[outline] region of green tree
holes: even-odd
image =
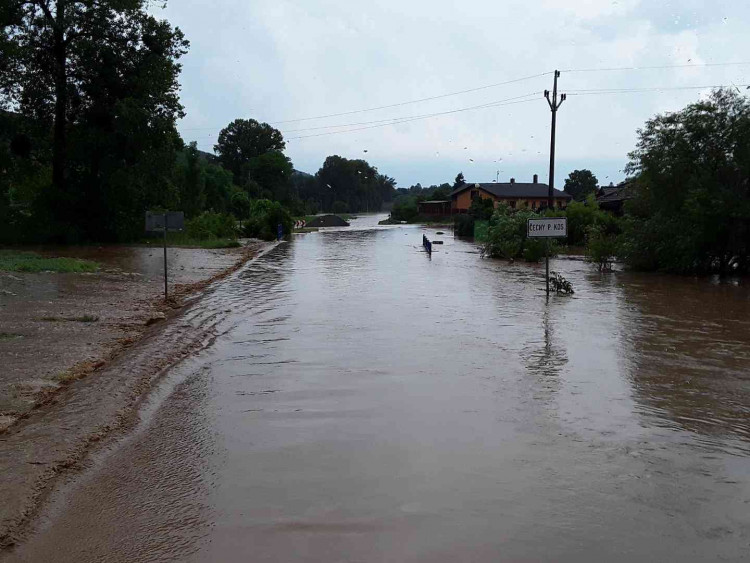
[[[250,205],[249,218],[246,224],[245,231],[246,235],[250,237],[260,238],[264,240],[274,240],[277,236],[278,225],[282,224],[282,230],[285,235],[289,235],[292,231],[293,225],[293,221],[291,216],[288,212],[279,202],[275,202],[265,199],[252,200]]]
[[[7,108],[14,108],[33,120],[49,123],[52,132],[51,169],[52,188],[43,193],[55,235],[104,236],[108,233],[127,231],[136,205],[139,216],[151,199],[168,199],[172,168],[164,170],[163,161],[174,161],[174,151],[181,144],[174,128],[175,118],[183,115],[178,96],[178,58],[185,53],[188,45],[180,31],[150,15],[145,0],[9,0],[0,10],[2,29],[0,47],[7,59],[0,67],[0,103]],[[148,189],[160,194],[157,198],[149,198]],[[125,206],[115,211],[112,206]]]
[[[588,196],[596,191],[598,185],[598,181],[594,174],[589,169],[573,170],[565,180],[564,191],[573,197],[575,201],[584,201]]]
[[[234,174],[234,181],[239,185],[243,185],[247,179],[247,174],[251,159],[261,156],[270,151],[282,151],[286,148],[282,133],[267,123],[261,123],[253,119],[236,119],[220,131],[217,142],[214,148],[222,165]]]
[[[221,213],[226,213],[229,209],[229,203],[236,190],[240,189],[233,184],[233,174],[220,166],[210,162],[205,164],[204,171],[204,185],[205,209]]]
[[[291,186],[291,179],[293,171],[293,167],[290,159],[278,150],[271,150],[250,159],[247,169],[249,179],[253,180],[260,186],[262,190],[267,190],[272,194],[274,199],[282,201],[288,199],[290,195],[289,190]]]
[[[453,190],[457,189],[466,184],[463,173],[459,172],[454,181],[453,188]]]
[[[385,175],[380,174],[377,169],[362,159],[350,160],[336,155],[326,157],[325,162],[316,175],[318,197],[322,204],[323,209],[330,210],[334,201],[341,201],[347,204],[348,210],[352,212],[365,211],[377,211],[381,208],[383,201],[391,201],[395,187],[395,180]]]
[[[418,206],[415,196],[401,195],[395,199],[391,213],[391,219],[397,221],[401,221],[412,222],[418,215]]]
[[[180,196],[182,209],[188,217],[194,217],[204,210],[206,202],[205,191],[205,168],[195,142],[191,142],[183,153],[184,161],[181,163],[179,172],[181,177],[181,192]]]
[[[622,253],[631,266],[648,269],[660,269],[677,272],[749,271],[750,264],[750,100],[731,90],[715,90],[707,99],[691,104],[679,112],[663,114],[650,119],[638,133],[636,149],[631,153],[627,172],[636,177],[631,201],[626,205]]]

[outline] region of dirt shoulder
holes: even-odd
[[[46,273],[0,273],[0,355],[3,359],[3,368],[0,372],[0,432],[48,399],[63,385],[101,368],[120,351],[138,340],[149,325],[179,309],[184,301],[208,282],[242,264],[266,244],[259,241],[247,241],[242,248],[213,250],[186,248],[170,248],[168,254],[169,285],[172,297],[167,304],[163,299],[163,253],[161,248],[141,246],[71,247],[34,249],[42,255],[74,257],[94,260],[102,265],[99,272],[86,274]]]
[[[0,432],[0,495],[0,548],[13,545],[34,515],[57,477],[81,462],[91,445],[114,431],[127,429],[134,421],[138,400],[164,371],[211,340],[217,319],[214,311],[201,311],[198,298],[209,284],[235,272],[254,257],[272,248],[274,244],[251,240],[243,248],[215,250],[173,248],[169,250],[171,300],[163,302],[162,250],[143,247],[48,249],[37,251],[97,260],[104,268],[96,274],[1,274],[0,334],[13,336],[0,340],[0,351],[4,364],[0,377],[0,403],[6,426]]]

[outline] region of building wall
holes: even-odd
[[[520,198],[514,199],[498,198],[480,189],[480,197],[493,199],[496,208],[501,200],[512,206],[511,202],[515,202],[515,208],[519,209],[524,208],[524,203],[530,209],[533,207],[538,208],[543,205],[546,205],[547,198]],[[468,189],[458,195],[452,203],[452,208],[454,211],[464,211],[468,210],[471,204],[471,189]],[[567,207],[567,201],[563,198],[554,198],[554,202],[555,208],[562,204],[562,208]]]
[[[452,209],[464,211],[468,210],[471,204],[471,193],[474,188],[473,188],[462,191],[452,202]],[[479,191],[481,198],[489,198],[495,200],[497,203],[497,199],[492,195],[480,189]]]

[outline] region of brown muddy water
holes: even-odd
[[[303,235],[278,247],[219,286],[197,306],[223,314],[221,334],[205,351],[174,369],[145,405],[140,426],[132,435],[97,452],[87,469],[55,494],[33,536],[7,557],[13,561],[302,561],[316,562],[473,561],[732,561],[750,558],[750,289],[746,284],[624,273],[601,275],[581,261],[555,260],[552,266],[573,282],[575,296],[544,298],[541,266],[482,260],[473,244],[413,227],[376,228],[376,218],[364,217],[348,228]],[[445,241],[430,258],[421,249],[422,232]]]

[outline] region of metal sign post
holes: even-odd
[[[559,238],[567,236],[567,218],[561,218],[527,219],[527,237],[532,238],[545,238],[546,285],[546,293],[548,297],[550,290],[549,283],[549,238]]]
[[[176,212],[164,211],[166,212],[155,214],[150,212],[146,212],[145,221],[145,231],[148,233],[154,233],[163,232],[163,249],[164,271],[164,294],[165,302],[168,298],[167,237],[167,231],[180,231],[184,229],[184,212]]]
[[[168,278],[167,255],[167,241],[168,219],[168,214],[164,212],[163,238],[164,272],[164,294],[165,302],[168,298]]]

